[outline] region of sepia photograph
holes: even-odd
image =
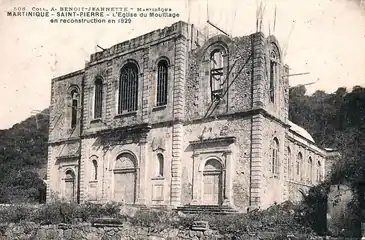
[[[0,195],[0,240],[44,240],[48,239],[83,240],[130,240],[219,239],[246,240],[365,239],[365,0],[359,0],[172,0],[92,0],[88,1],[0,0],[0,70],[3,74],[0,79]]]

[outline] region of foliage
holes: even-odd
[[[333,147],[338,149],[342,156],[332,167],[332,173],[325,183],[311,189],[308,195],[304,197],[303,207],[300,211],[302,215],[300,220],[314,229],[319,233],[323,233],[326,230],[318,225],[325,226],[324,222],[326,217],[323,210],[325,207],[327,193],[331,184],[346,184],[350,186],[355,194],[355,196],[350,206],[351,212],[359,219],[364,220],[364,215],[361,209],[365,209],[364,198],[365,164],[365,88],[356,85],[350,93],[344,88],[339,88],[336,92],[329,94],[322,91],[317,91],[312,96],[305,95],[306,91],[305,87],[299,86],[290,90],[290,97],[289,118],[293,121],[303,126],[311,133],[318,144],[323,147]]]
[[[39,202],[45,198],[41,193],[45,193],[45,185],[42,179],[39,175],[39,170],[44,169],[47,162],[47,158],[48,124],[49,124],[48,109],[46,109],[41,114],[31,117],[20,123],[16,124],[11,128],[6,130],[0,130],[0,203]]]
[[[330,183],[326,181],[313,187],[309,190],[308,195],[302,192],[303,200],[302,204],[299,207],[296,212],[296,221],[301,224],[309,227],[314,230],[317,234],[322,235],[327,235],[327,224],[326,220],[327,216],[327,199],[330,188]]]
[[[69,203],[58,201],[57,202],[41,205],[18,205],[2,206],[0,209],[0,222],[10,222],[17,223],[23,221],[28,221],[43,224],[55,224],[62,223],[71,224],[79,222],[89,222],[96,218],[100,218],[105,216],[117,218],[121,217],[120,212],[120,205],[108,203],[104,205],[88,203],[84,204]]]
[[[174,211],[162,210],[139,210],[132,216],[126,214],[121,211],[121,206],[116,204],[95,204],[91,203],[81,204],[68,203],[58,201],[38,206],[24,205],[4,207],[0,208],[0,222],[5,223],[32,222],[40,224],[60,224],[58,223],[73,224],[83,222],[89,222],[96,218],[109,217],[121,220],[120,222],[128,221],[130,225],[149,228],[153,232],[158,232],[172,228],[189,230],[195,221],[208,221],[210,229],[217,230],[222,234],[228,234],[245,239],[259,232],[269,232],[276,233],[276,239],[280,239],[279,236],[283,237],[289,235],[312,234],[311,230],[307,227],[295,221],[295,214],[297,206],[289,202],[274,206],[266,210],[254,212],[247,214],[223,215],[204,214],[196,215],[181,215]]]

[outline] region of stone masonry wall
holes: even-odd
[[[192,124],[185,126],[184,137],[182,160],[182,205],[189,204],[191,203],[193,196],[193,173],[192,169],[200,168],[199,163],[202,159],[198,161],[193,161],[193,155],[194,153],[192,147],[189,143],[191,141],[197,141],[202,134],[204,134],[203,130],[208,131],[212,127],[212,137],[225,137],[232,136],[237,138],[233,148],[232,156],[229,160],[232,167],[231,182],[226,186],[232,188],[233,203],[237,209],[237,210],[246,211],[249,203],[250,189],[250,126],[250,119],[248,118],[240,119],[229,119],[198,123]],[[214,151],[206,155],[211,157],[215,156]]]
[[[198,240],[237,239],[231,234],[221,234],[216,230],[209,229],[204,231],[196,230],[181,229],[167,228],[163,230],[155,230],[151,228],[132,226],[128,224],[124,224],[121,226],[105,226],[95,227],[88,223],[76,225],[66,225],[62,224],[58,225],[40,225],[33,223],[11,224],[0,224],[0,240],[26,240],[30,239],[45,240],[51,239],[58,240],[127,240],[131,239],[140,240],[171,240],[194,239]],[[256,233],[249,233],[253,236],[244,233],[244,239],[251,240],[261,239],[266,240],[272,239],[278,233],[268,232],[260,232]],[[316,240],[322,239],[322,237],[311,237],[310,239]],[[308,239],[306,235],[300,235],[301,239]]]
[[[51,88],[51,96],[50,115],[49,138],[49,142],[54,142],[67,139],[72,138],[78,137],[80,133],[81,113],[81,94],[82,88],[81,88],[83,77],[83,71],[79,71],[77,72],[71,73],[61,78],[57,78],[52,81]],[[80,95],[79,99],[78,120],[77,125],[75,129],[71,129],[71,91],[72,87],[76,87]]]
[[[265,208],[271,205],[275,202],[279,203],[283,201],[287,198],[284,194],[287,191],[284,191],[284,184],[287,179],[286,171],[285,169],[286,165],[285,152],[285,129],[280,123],[266,117],[263,123],[264,128],[263,133],[263,140],[262,151],[263,155],[262,162],[262,172],[263,176],[260,190],[262,195],[261,206]],[[279,145],[279,175],[272,174],[272,145],[275,137],[278,141]]]

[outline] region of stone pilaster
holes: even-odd
[[[288,74],[289,76],[289,66],[285,65],[284,66],[284,71],[283,69],[284,74],[283,79],[284,77],[284,85],[283,83],[284,89],[284,105],[283,109],[284,121],[287,122],[289,113],[289,79]]]
[[[283,178],[284,187],[283,194],[283,199],[284,201],[289,200],[289,188],[290,174],[292,173],[293,169],[289,169],[291,168],[291,165],[289,165],[293,159],[290,159],[291,155],[290,157],[288,149],[289,145],[289,141],[286,136],[284,142],[284,159],[280,160],[282,161],[281,165],[282,167],[284,180]]]
[[[52,175],[51,170],[54,163],[54,161],[52,159],[52,152],[53,148],[50,146],[48,146],[48,152],[47,159],[48,157],[47,164],[47,178],[46,195],[46,202],[51,202],[53,196],[51,196],[52,192],[51,188],[52,180],[54,179],[50,178],[54,176]]]
[[[253,35],[251,41],[252,46],[252,50],[251,54],[253,66],[253,74],[252,78],[253,78],[252,94],[253,94],[252,98],[252,102],[253,108],[263,108],[265,101],[265,60],[264,55],[265,57],[265,49],[264,45],[265,39],[263,33],[257,33]]]
[[[143,65],[144,73],[142,87],[142,120],[144,123],[148,122],[149,114],[149,99],[150,87],[149,85],[150,73],[146,70],[149,69],[148,62],[149,64],[149,48],[145,48],[143,52]]]
[[[250,179],[251,177],[250,188],[250,206],[255,207],[260,206],[261,201],[260,197],[262,176],[262,170],[263,148],[263,125],[264,117],[260,114],[259,114],[252,117],[252,127],[251,146],[252,144],[251,151],[251,173]]]
[[[192,168],[193,174],[193,191],[191,204],[193,205],[198,204],[200,203],[199,198],[199,192],[201,191],[199,185],[200,187],[199,168],[199,154],[193,154],[193,170]]]
[[[83,203],[85,201],[87,192],[86,194],[85,189],[86,189],[85,180],[85,162],[87,156],[86,152],[86,145],[83,140],[82,140],[80,144],[80,152],[81,156],[80,157],[79,173],[78,179],[79,179],[78,183],[79,191],[79,199],[80,203]]]
[[[140,141],[139,146],[140,144],[140,156],[139,173],[140,179],[139,188],[137,188],[139,191],[136,202],[139,204],[146,204],[146,197],[147,199],[146,192],[148,180],[148,178],[147,180],[149,166],[148,165],[148,149],[147,145],[148,141],[144,136]]]
[[[82,112],[81,110],[82,116],[80,120],[81,127],[83,128],[82,132],[84,132],[89,124],[88,125],[88,121],[90,121],[90,116],[92,116],[90,113],[91,108],[92,104],[90,97],[91,91],[92,91],[89,85],[89,76],[87,72],[85,72],[83,78],[84,85],[81,89],[81,91],[82,97],[80,98],[81,102]]]
[[[233,195],[232,191],[233,185],[232,187],[233,181],[233,176],[232,172],[234,171],[234,165],[232,157],[232,153],[231,151],[227,151],[226,153],[225,151],[225,166],[226,164],[225,173],[224,196],[224,200],[223,204],[228,206],[232,206],[234,205],[233,200]]]
[[[185,84],[186,72],[187,58],[186,60],[187,53],[186,38],[179,36],[181,37],[176,38],[175,51],[174,83],[173,96],[173,108],[174,124],[172,130],[172,155],[171,172],[172,176],[171,183],[171,205],[175,206],[180,205],[181,201],[181,157],[183,137],[183,130],[184,132],[182,121],[184,120],[185,94]]]
[[[115,112],[116,106],[115,108],[115,104],[113,100],[114,95],[113,82],[113,68],[109,66],[106,72],[106,77],[103,90],[104,90],[105,94],[104,93],[105,96],[103,100],[103,103],[105,100],[105,104],[103,106],[105,110],[102,112],[105,113],[105,118],[103,113],[103,115],[103,119],[104,118],[106,123],[107,123],[111,122]]]

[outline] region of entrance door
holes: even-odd
[[[119,202],[123,202],[129,204],[133,204],[135,200],[135,172],[122,172],[118,173],[115,173],[114,197],[115,201]]]
[[[136,184],[136,169],[135,160],[134,156],[129,153],[122,153],[117,159],[115,164],[114,171],[114,201],[119,202],[123,202],[127,204],[135,204]]]
[[[65,182],[65,196],[66,201],[73,202],[75,201],[75,175],[72,170],[68,170],[66,173]]]
[[[203,204],[210,205],[220,205],[222,201],[222,167],[219,161],[215,160],[209,160],[206,164],[204,169],[203,178]]]
[[[211,205],[218,205],[220,204],[221,180],[221,174],[205,174],[204,177],[204,204]]]

